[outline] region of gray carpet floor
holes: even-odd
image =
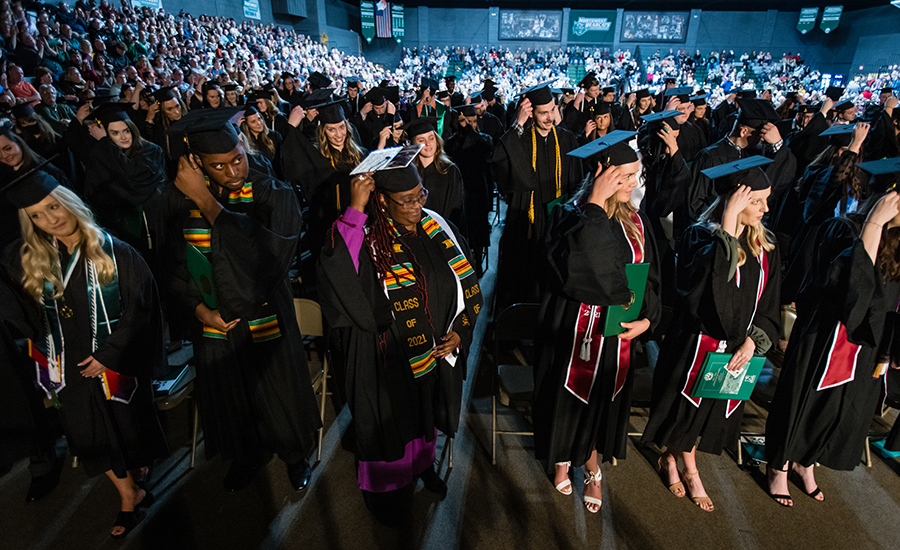
[[[599,514],[588,514],[581,501],[582,485],[576,481],[574,496],[559,495],[533,457],[531,437],[505,436],[498,441],[497,465],[491,465],[491,362],[476,352],[470,356],[460,431],[453,444],[453,465],[449,467],[449,447],[443,437],[438,444],[439,473],[448,481],[449,493],[442,501],[418,484],[410,526],[393,531],[378,524],[366,509],[356,484],[354,457],[340,445],[350,420],[346,409],[335,415],[329,406],[321,462],[316,463],[310,488],[302,494],[291,491],[282,462],[274,458],[247,489],[235,494],[226,494],[220,486],[228,465],[218,458],[206,461],[200,444],[196,468],[189,469],[189,416],[187,404],[163,413],[173,454],[155,467],[151,488],[158,500],[127,539],[118,542],[107,536],[118,509],[117,493],[105,477],[88,479],[80,468],[65,467],[59,487],[41,502],[23,503],[30,479],[25,461],[0,480],[0,549],[75,549],[114,548],[145,549],[370,549],[417,548],[442,549],[567,549],[571,548],[638,549],[893,549],[900,546],[900,463],[873,455],[871,468],[862,463],[852,473],[817,469],[817,479],[827,499],[821,503],[804,496],[796,485],[791,485],[795,506],[785,510],[764,493],[764,466],[738,465],[733,454],[697,457],[703,481],[717,509],[707,514],[685,498],[676,498],[667,491],[654,471],[657,451],[630,440],[627,460],[603,465],[603,505]],[[516,411],[501,406],[501,424],[508,429],[531,429],[526,419]],[[751,403],[743,421],[747,431],[759,431],[765,423],[765,411]],[[500,228],[496,226],[490,267],[482,283],[486,296],[492,290]],[[631,426],[638,433],[646,422],[648,409],[634,406]],[[872,431],[885,432],[893,421],[894,416],[874,421]],[[487,323],[479,323],[473,349],[480,350]],[[648,384],[649,372],[637,372],[639,386]]]

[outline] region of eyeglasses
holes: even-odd
[[[430,193],[427,188],[423,188],[418,197],[407,199],[401,202],[392,198],[389,194],[385,193],[384,196],[405,210],[413,210],[417,202],[420,206],[424,206]]]

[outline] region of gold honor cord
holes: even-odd
[[[552,126],[552,130],[555,144],[555,175],[556,193],[555,198],[561,197],[561,166],[560,151],[557,132],[555,126]],[[536,171],[537,150],[536,131],[534,126],[532,126],[532,168]],[[533,190],[530,196],[530,204],[528,214],[529,223],[533,224],[535,219]]]

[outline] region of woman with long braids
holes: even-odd
[[[649,220],[631,203],[631,195],[638,182],[641,165],[636,153],[626,142],[619,141],[605,147],[587,159],[589,170],[582,187],[572,200],[553,209],[546,238],[549,286],[543,300],[535,373],[535,396],[532,409],[535,429],[535,456],[542,460],[558,491],[566,496],[573,493],[569,467],[584,467],[584,502],[588,512],[597,513],[602,505],[600,462],[625,458],[633,372],[629,367],[632,357],[631,342],[638,338],[645,340],[661,317],[659,293],[659,264]],[[649,275],[638,320],[622,324],[621,335],[603,337],[602,315],[608,307],[628,303],[630,295],[625,265],[632,263],[649,263]]]
[[[711,512],[714,507],[701,482],[696,461],[696,450],[719,455],[725,446],[733,446],[738,439],[743,411],[743,401],[692,397],[691,393],[707,353],[722,352],[732,355],[725,369],[739,373],[754,354],[764,354],[777,339],[780,321],[779,290],[781,274],[780,261],[774,238],[762,223],[771,189],[770,180],[759,166],[768,160],[758,156],[706,170],[704,174],[713,179],[718,197],[698,223],[689,227],[679,243],[675,313],[662,345],[654,374],[650,416],[642,439],[665,449],[657,464],[660,477],[669,491],[677,497],[689,496],[692,502],[705,511]],[[683,461],[684,468],[679,475],[678,459]]]
[[[797,298],[797,316],[766,425],[766,446],[768,492],[781,506],[793,506],[787,483],[791,471],[797,474],[798,485],[805,494],[820,501],[825,498],[815,481],[813,467],[817,464],[837,470],[852,470],[859,464],[874,413],[879,410],[878,401],[888,363],[897,368],[889,354],[879,354],[879,345],[886,330],[886,315],[897,310],[900,286],[900,199],[896,191],[870,197],[857,212],[833,218],[821,227],[814,245],[813,260]]]
[[[27,174],[8,187],[4,198],[17,208],[23,239],[16,262],[8,271],[19,276],[24,290],[42,312],[44,332],[28,349],[36,364],[37,383],[58,409],[70,450],[90,478],[104,473],[115,486],[121,498],[121,507],[110,535],[122,538],[137,522],[136,510],[151,505],[154,497],[141,486],[154,459],[167,455],[167,444],[156,414],[150,379],[165,369],[162,319],[156,285],[148,268],[135,249],[112,237],[95,224],[91,211],[77,196],[40,169]]]
[[[428,196],[414,165],[353,177],[350,205],[332,227],[319,262],[320,299],[330,327],[333,345],[343,354],[345,370],[339,374],[353,420],[358,482],[368,508],[386,525],[397,526],[406,519],[416,477],[421,477],[427,490],[445,495],[447,487],[433,468],[437,430],[451,437],[457,432],[468,348],[482,304],[481,288],[469,259],[467,246],[454,226],[436,213],[423,208]]]

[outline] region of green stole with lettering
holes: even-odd
[[[404,350],[415,378],[420,377],[433,370],[437,363],[433,349],[445,334],[436,334],[427,302],[427,281],[420,281],[421,275],[412,255],[400,239],[401,235],[395,225],[393,235],[392,266],[384,281],[385,292],[392,304],[392,312],[400,338],[400,345]],[[435,212],[424,209],[422,219],[419,224],[429,239],[440,245],[449,269],[455,274],[457,291],[456,308],[447,331],[451,330],[456,319],[460,319],[463,325],[469,327],[474,326],[483,304],[478,278],[463,252],[459,242],[446,221]],[[449,356],[451,364],[455,363],[455,356]]]

